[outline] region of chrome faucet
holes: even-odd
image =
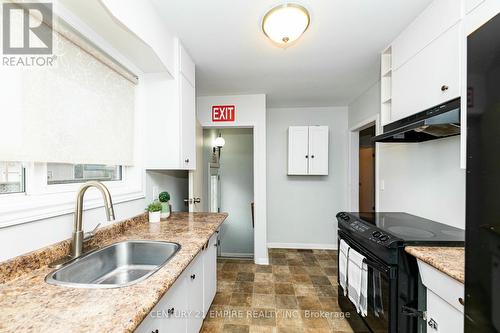
[[[71,245],[71,252],[70,254],[71,258],[79,258],[83,253],[83,242],[93,237],[97,228],[101,225],[99,223],[91,233],[84,233],[82,229],[83,200],[85,192],[90,188],[93,187],[97,188],[102,194],[105,206],[104,206],[108,222],[115,219],[114,210],[110,193],[106,186],[100,182],[96,181],[89,181],[82,185],[78,191],[76,201],[74,220],[74,227]]]

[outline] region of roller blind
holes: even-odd
[[[24,161],[87,164],[133,165],[135,85],[124,77],[85,50],[58,33],[54,33],[54,52],[56,56],[53,66],[31,67],[21,66],[13,67],[1,66],[0,71],[0,161]]]

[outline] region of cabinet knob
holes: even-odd
[[[196,277],[196,276],[197,275],[193,274],[190,276],[193,281]]]
[[[465,302],[463,298],[461,297],[459,298],[458,299],[459,303],[463,306],[465,305]]]
[[[174,307],[172,307],[172,308],[167,310],[167,312],[169,315],[173,315],[175,311]]]
[[[306,160],[308,157],[309,159],[309,155],[305,155]]]
[[[443,90],[443,92],[448,90],[449,88],[450,87],[446,85],[442,85],[441,90],[442,92]]]
[[[159,330],[157,329],[152,331],[150,332],[152,333],[159,333]]]
[[[314,158],[316,156],[312,155],[311,154],[311,158]]]
[[[186,160],[185,158],[185,163],[190,163],[188,162],[190,161],[188,157]]]

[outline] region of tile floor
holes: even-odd
[[[337,304],[337,252],[324,250],[297,250],[271,249],[269,253],[270,257],[270,266],[254,265],[252,260],[219,259],[218,264],[218,290],[207,317],[204,322],[202,332],[261,333],[267,332],[282,333],[362,332],[360,323],[352,319],[347,320]]]

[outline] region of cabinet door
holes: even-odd
[[[308,150],[308,134],[309,130],[308,126],[289,126],[288,155],[288,175],[308,175],[308,161],[309,157]]]
[[[187,330],[188,333],[199,333],[203,320],[203,282],[204,278],[203,273],[203,255],[201,254],[196,257],[188,268],[185,280],[187,288],[187,307],[188,311]]]
[[[485,0],[465,0],[465,10],[466,14],[470,13],[472,11],[477,7],[482,4]]]
[[[186,326],[187,322],[186,317],[182,314],[187,310],[187,305],[185,279],[181,277],[170,288],[135,331],[137,333],[149,333],[180,332],[178,333],[186,332]]]
[[[195,100],[195,89],[186,78],[183,74],[180,74],[180,82],[181,126],[181,164],[182,168],[191,170],[195,169],[196,163],[196,147],[195,145],[196,131]]]
[[[427,324],[428,322],[427,332],[430,333],[440,332],[445,333],[451,332],[458,333],[464,332],[464,318],[463,314],[429,289],[427,289]]]
[[[204,314],[206,315],[215,296],[217,287],[217,271],[216,267],[217,263],[217,249],[216,245],[217,239],[217,234],[215,234],[210,238],[207,249],[204,250],[203,258],[204,288]]]
[[[328,165],[329,130],[327,126],[309,126],[309,156],[308,163],[309,161],[308,172],[309,175],[328,175]]]
[[[460,24],[457,24],[440,37],[434,41],[408,62],[393,72],[392,93],[392,103],[391,122],[398,120],[460,96]]]

